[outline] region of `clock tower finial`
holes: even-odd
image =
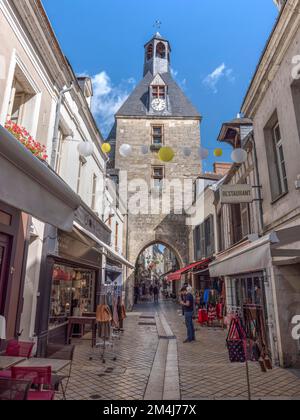
[[[163,38],[158,31],[154,36],[145,46],[145,55],[144,72],[144,76],[150,71],[154,76],[159,73],[161,74],[169,72],[170,68],[170,58],[171,48],[169,42]]]

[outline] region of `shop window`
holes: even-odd
[[[82,316],[85,314],[95,312],[95,281],[96,277],[94,271],[74,268],[61,265],[55,265],[54,268],[53,273],[50,310],[50,327],[54,327],[62,324],[68,321],[68,317],[73,316]]]
[[[164,168],[162,167],[153,167],[152,170],[152,177],[155,189],[160,191],[163,189],[164,173]]]
[[[163,132],[164,134],[164,129],[163,125],[154,125],[156,126],[152,126],[152,144],[156,146],[160,146],[163,145],[164,139]]]

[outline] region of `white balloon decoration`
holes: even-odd
[[[209,150],[204,148],[200,147],[199,154],[201,159],[203,159],[203,160],[208,158],[209,154]]]
[[[130,156],[132,152],[132,147],[128,144],[124,144],[120,147],[119,151],[121,156],[126,158]]]
[[[141,148],[141,154],[143,155],[147,155],[149,152],[149,147],[146,145],[142,145]]]
[[[238,164],[240,164],[246,162],[247,158],[247,152],[244,150],[240,148],[236,149],[232,152],[231,157],[232,161]]]
[[[85,157],[89,157],[93,155],[94,151],[94,145],[87,141],[86,142],[82,141],[78,146],[78,151],[80,155],[81,156]]]
[[[183,155],[186,157],[190,157],[192,153],[192,152],[191,148],[187,147],[184,147],[183,150]]]

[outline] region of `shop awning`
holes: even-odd
[[[110,258],[132,269],[136,267],[132,264],[122,256],[116,252],[113,248],[109,246],[98,238],[93,234],[87,230],[82,227],[79,223],[75,222],[73,224],[76,229],[85,234],[85,235],[93,240],[97,246],[103,248],[107,251]]]
[[[6,204],[33,216],[38,219],[53,226],[65,231],[72,231],[75,211],[79,206],[81,201],[79,196],[53,171],[44,163],[37,158],[30,152],[12,135],[7,131],[4,127],[0,126],[0,200]]]
[[[211,259],[206,259],[201,261],[200,261],[189,265],[184,268],[177,271],[167,276],[167,281],[180,281],[182,276],[182,275],[186,274],[191,271],[195,269],[199,270],[203,269],[208,268],[208,266],[211,261]]]
[[[275,233],[273,233],[251,243],[244,244],[234,250],[229,251],[209,265],[210,277],[223,277],[254,272],[266,269],[271,264],[271,244],[278,243],[278,239]]]

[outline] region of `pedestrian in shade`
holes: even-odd
[[[184,297],[184,298],[181,302],[182,307],[183,305],[187,332],[187,339],[183,342],[186,343],[190,343],[196,341],[195,334],[195,330],[193,322],[194,306],[194,298],[192,294],[192,290],[189,286],[189,288],[183,287],[181,290],[181,292]]]

